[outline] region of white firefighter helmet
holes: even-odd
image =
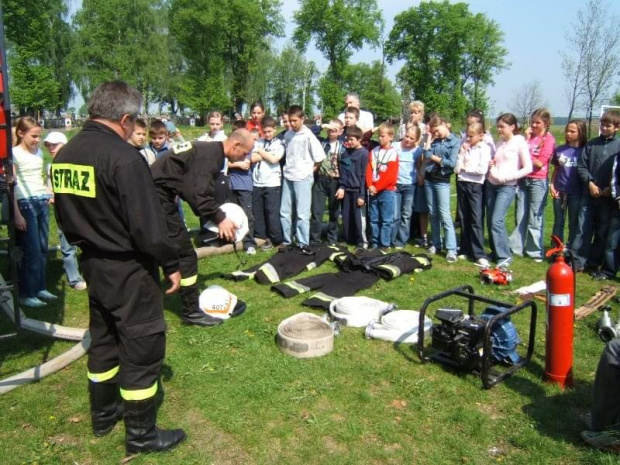
[[[237,305],[238,300],[236,296],[220,286],[216,285],[211,285],[202,292],[199,297],[199,305],[200,309],[210,316],[224,320],[230,318]]]
[[[239,205],[232,203],[226,203],[220,206],[220,208],[226,215],[226,217],[232,220],[236,228],[235,238],[235,242],[241,241],[249,231],[247,215]],[[209,220],[204,226],[204,228],[214,233],[219,233],[218,226],[213,221]]]

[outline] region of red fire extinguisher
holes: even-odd
[[[547,257],[554,256],[555,260],[548,269],[546,276],[547,295],[546,354],[546,360],[545,379],[550,382],[558,384],[562,389],[573,385],[573,338],[574,316],[575,276],[573,269],[565,261],[565,247],[561,240],[555,235],[551,239],[556,246],[545,253]]]

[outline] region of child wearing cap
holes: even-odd
[[[63,258],[63,267],[69,283],[72,288],[78,290],[85,290],[87,285],[84,279],[81,275],[79,271],[77,259],[77,247],[69,243],[61,229],[57,228],[61,251]],[[59,151],[67,142],[66,136],[62,133],[57,131],[53,131],[48,134],[44,140],[44,144],[50,153],[53,159]],[[50,165],[47,166],[48,185],[51,192],[50,179]],[[53,200],[49,203],[54,203]]]

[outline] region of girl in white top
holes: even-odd
[[[512,257],[509,245],[505,219],[509,207],[515,196],[517,180],[532,172],[532,163],[528,146],[524,138],[520,135],[517,120],[513,114],[506,113],[499,116],[496,121],[496,125],[500,140],[496,146],[496,154],[489,163],[489,170],[486,194],[487,210],[487,218],[492,257],[498,264],[507,264],[511,261]]]
[[[507,114],[498,117],[497,129],[500,136],[500,140],[496,146],[496,153],[489,165],[489,182],[495,185],[516,185],[518,180],[526,176],[531,173],[533,169],[528,146],[524,138],[516,132],[516,119],[514,124],[508,124],[499,120]]]
[[[484,142],[484,126],[480,123],[474,123],[467,126],[465,142],[461,146],[455,169],[458,176],[457,186],[458,220],[461,225],[461,233],[459,250],[460,254],[475,260],[478,265],[485,266],[489,265],[484,248],[484,238],[483,215],[484,211],[483,194],[483,186],[491,157],[491,150],[488,144]]]
[[[42,307],[46,305],[45,301],[54,300],[58,298],[46,290],[46,262],[47,256],[49,227],[48,214],[48,205],[52,196],[45,184],[45,178],[43,166],[43,153],[38,146],[42,131],[38,122],[33,117],[24,117],[18,119],[16,123],[16,144],[13,148],[13,162],[16,180],[15,197],[15,226],[17,233],[17,244],[22,249],[23,255],[18,275],[20,304],[31,307]]]
[[[209,132],[198,138],[197,140],[202,142],[223,141],[228,138],[227,137],[223,129],[223,121],[222,114],[217,111],[212,111],[207,115],[207,119],[209,127]],[[224,174],[228,174],[228,160],[226,157],[224,160],[224,166],[222,170]]]
[[[424,115],[425,111],[425,104],[421,101],[417,100],[410,103],[409,108],[410,115],[408,121],[400,125],[399,130],[398,136],[398,140],[402,140],[405,136],[409,127],[413,126],[417,126],[420,130],[423,137],[426,133],[426,128],[423,122]]]
[[[199,141],[224,141],[227,137],[222,128],[223,126],[223,119],[221,113],[217,111],[213,111],[208,114],[207,119],[209,127],[209,132],[205,134],[197,139]]]

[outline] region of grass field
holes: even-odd
[[[539,313],[533,362],[493,390],[483,390],[479,377],[460,374],[435,364],[421,364],[412,347],[365,339],[362,329],[345,328],[335,341],[335,351],[320,359],[298,360],[282,354],[274,342],[278,322],[305,309],[300,305],[305,296],[286,300],[255,282],[229,283],[219,278],[220,273],[234,270],[239,262],[233,254],[200,260],[199,282],[222,284],[248,303],[247,313],[213,329],[181,326],[179,317],[180,307],[178,295],[165,298],[165,317],[168,324],[166,360],[162,379],[167,394],[158,418],[161,426],[185,428],[189,440],[173,451],[136,457],[132,464],[272,464],[367,464],[496,463],[519,464],[617,464],[617,457],[586,448],[578,436],[583,424],[580,416],[588,411],[593,377],[602,347],[594,330],[597,314],[575,324],[575,388],[564,391],[541,380],[545,369],[545,305],[537,301]],[[118,464],[124,457],[123,427],[119,424],[111,434],[98,440],[91,435],[86,384],[86,358],[82,358],[67,368],[35,384],[26,385],[0,397],[0,462],[10,464]],[[401,309],[418,309],[428,296],[459,285],[470,284],[481,294],[516,303],[516,299],[503,292],[543,279],[548,265],[518,258],[514,261],[514,284],[500,288],[480,285],[475,266],[464,261],[450,266],[438,255],[431,270],[385,282],[359,293],[397,303]],[[74,345],[21,331],[16,338],[0,340],[0,378],[11,376],[62,353]],[[70,289],[63,275],[60,256],[52,254],[49,261],[49,289],[63,297],[43,310],[26,310],[29,316],[73,326],[87,326],[87,294]],[[602,286],[585,275],[578,275],[576,304],[581,305]],[[515,318],[522,340],[527,341],[528,315],[522,314]],[[271,254],[263,252],[248,258],[248,266],[263,261]],[[331,262],[301,276],[336,270]],[[6,318],[0,316],[0,331],[5,334],[12,329]],[[547,216],[547,234],[551,227],[552,215],[550,207]],[[51,244],[57,242],[52,218]],[[6,265],[0,262],[0,272],[6,277]],[[408,245],[407,250],[417,253],[423,250]],[[197,222],[188,214],[191,225]]]

